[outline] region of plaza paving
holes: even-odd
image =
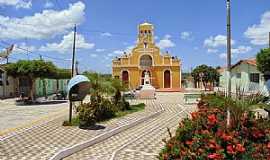
[[[0,100],[0,123],[1,121],[0,130],[0,136],[5,133],[20,128],[26,128],[30,125],[41,123],[45,121],[51,120],[51,118],[54,118],[68,111],[68,104],[66,103],[61,104],[45,105],[34,105],[16,106],[15,103],[15,99],[9,99],[5,100]]]
[[[159,111],[163,108],[164,110],[161,114],[144,122],[117,134],[101,142],[89,147],[70,156],[65,158],[66,159],[129,159],[155,159],[163,145],[162,139],[168,137],[167,126],[173,133],[181,118],[187,117],[189,112],[193,111],[197,107],[183,105],[182,94],[180,93],[159,93],[157,96],[157,100],[151,100],[133,101],[130,103],[136,103],[143,102],[147,104],[145,111],[131,114],[124,117],[111,120],[102,124],[106,128],[101,130],[82,130],[75,127],[65,127],[61,126],[62,122],[65,117],[64,115],[49,122],[1,140],[0,151],[0,159],[6,160],[25,159],[48,159],[53,156],[59,151],[79,143],[86,141],[103,133],[105,133],[117,127],[134,122],[140,118],[149,116],[153,112]]]

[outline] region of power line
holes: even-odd
[[[38,56],[42,56],[48,58],[60,61],[70,61],[70,60],[59,58],[45,55],[38,53],[37,52]],[[37,53],[34,52],[21,47],[17,46],[15,47],[21,50],[35,54]],[[11,45],[11,44],[2,40],[1,39],[1,43],[3,43],[7,45]]]

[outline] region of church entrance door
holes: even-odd
[[[171,77],[169,69],[168,71],[167,69],[164,73],[164,88],[171,88]]]
[[[129,75],[128,71],[123,71],[122,74],[122,82],[126,85],[130,84],[129,83]]]

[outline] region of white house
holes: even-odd
[[[7,76],[7,75],[4,69],[2,68],[4,67],[0,67],[0,98],[5,98],[12,97],[16,96],[17,93],[15,92],[18,92],[18,87],[15,86],[17,86],[16,79],[11,76]]]
[[[252,59],[247,59],[238,61],[237,63],[232,66],[231,75],[231,80],[232,92],[235,93],[238,91],[245,92],[246,94],[251,93],[257,93],[259,92],[264,94],[269,95],[264,79],[263,74],[259,71],[257,69],[256,59],[254,58],[250,58]],[[221,73],[219,87],[224,90],[226,90],[228,83],[228,75],[229,75],[225,68],[224,68],[220,70],[220,75]]]

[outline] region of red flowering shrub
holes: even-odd
[[[159,158],[162,160],[202,160],[208,159],[215,160],[220,160],[225,159],[234,160],[243,159],[247,160],[260,159],[270,159],[270,121],[265,119],[256,119],[252,112],[244,112],[240,114],[239,121],[235,121],[233,125],[229,128],[226,128],[226,111],[224,105],[224,103],[220,105],[217,99],[213,101],[206,95],[198,105],[199,111],[191,113],[191,119],[185,119],[181,121],[174,137],[167,141],[166,140],[166,145],[160,154]],[[236,118],[231,119],[235,120]]]

